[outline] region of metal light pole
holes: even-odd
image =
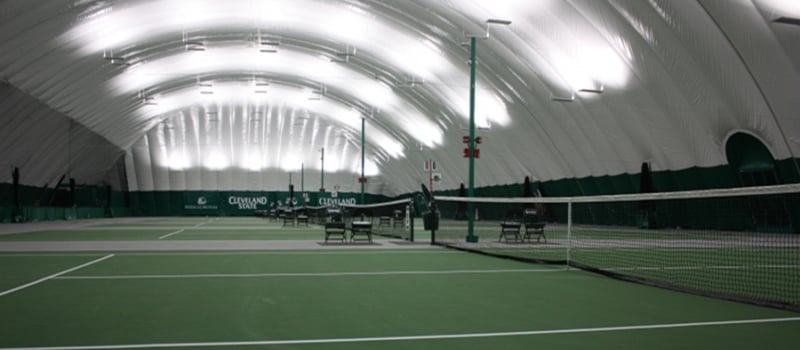
[[[325,147],[321,148],[321,176],[320,187],[320,191],[324,191],[324,148]]]
[[[360,204],[365,204],[365,178],[365,119],[366,118],[362,117],[361,130],[361,177],[359,181],[360,183],[360,191],[361,189],[360,198]]]
[[[470,82],[469,131],[469,153],[468,157],[469,161],[468,186],[468,198],[474,197],[474,189],[475,161],[474,157],[475,147],[475,93],[476,67],[476,37],[472,36],[470,39]],[[474,203],[468,202],[467,208],[468,230],[466,241],[474,243],[478,241],[478,237],[474,235]]]
[[[468,198],[474,198],[475,154],[475,96],[476,74],[476,46],[478,37],[474,36],[470,36],[470,84],[469,133],[469,159]],[[478,237],[474,233],[474,221],[475,217],[474,208],[474,203],[468,202],[467,208],[468,230],[466,241],[473,243],[478,242]],[[487,39],[489,36],[489,26],[492,24],[511,25],[511,21],[507,20],[491,19],[486,21],[486,34],[480,39]]]

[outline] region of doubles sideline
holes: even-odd
[[[800,322],[800,317],[789,317],[785,318],[754,319],[742,320],[718,321],[638,325],[582,328],[500,332],[427,335],[348,338],[310,339],[267,340],[251,341],[203,342],[132,344],[73,346],[0,348],[0,350],[90,350],[109,349],[114,350],[123,349],[176,348],[222,347],[314,344],[384,342],[453,339],[482,338],[543,335],[558,334],[612,332],[640,330],[700,327],[751,324],[757,324],[787,322]]]

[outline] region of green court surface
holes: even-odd
[[[1,253],[0,263],[0,349],[23,348],[95,349],[100,348],[180,348],[243,349],[247,348],[338,349],[483,349],[487,348],[522,349],[541,347],[550,349],[689,348],[713,349],[796,348],[800,337],[800,314],[689,295],[620,281],[560,266],[529,264],[443,249],[405,250],[338,250],[80,253]]]

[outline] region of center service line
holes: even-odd
[[[9,294],[35,285],[65,274],[72,272],[91,265],[95,264],[108,259],[114,256],[114,254],[110,254],[100,258],[96,259],[87,263],[59,272],[29,283],[6,291],[0,292],[0,297],[4,296]]]

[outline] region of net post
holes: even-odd
[[[566,257],[567,269],[570,270],[571,260],[571,251],[572,241],[571,237],[572,221],[572,200],[571,197],[568,201],[567,210],[568,208],[567,223],[567,238]]]
[[[414,209],[413,203],[414,205],[413,197],[410,197],[408,205],[407,203],[406,212],[406,217],[409,221],[409,240],[410,242],[414,242],[414,214],[413,207]]]

